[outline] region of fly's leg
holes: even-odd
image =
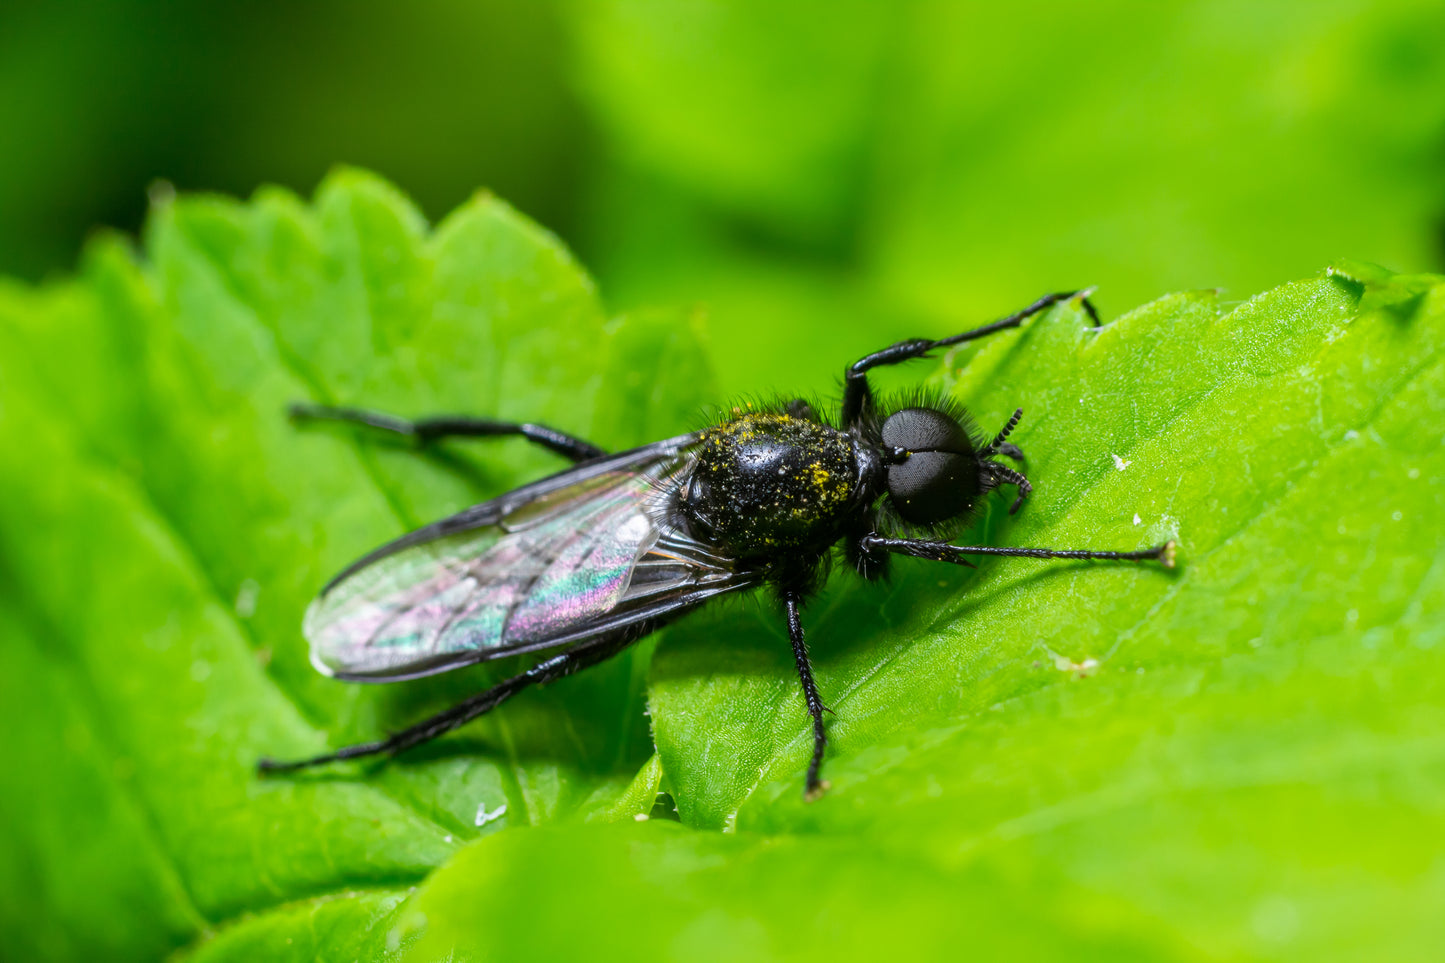
[[[267,758],[260,759],[257,766],[261,773],[292,771],[338,761],[383,754],[393,755],[435,739],[486,713],[528,686],[545,684],[609,658],[628,646],[637,636],[629,633],[624,639],[609,638],[588,643],[553,657],[466,700],[385,739],[348,746],[329,753],[294,761],[278,761]]]
[[[813,752],[806,778],[805,797],[808,801],[815,801],[830,787],[828,783],[820,779],[819,773],[827,742],[823,717],[824,707],[814,679],[799,614],[801,599],[797,592],[788,592],[784,596],[790,640],[805,700],[813,725]]]
[[[1023,557],[1039,559],[1078,559],[1132,561],[1159,561],[1165,568],[1173,568],[1175,564],[1176,544],[1173,540],[1149,549],[1130,551],[1110,551],[1015,547],[973,546],[958,546],[943,542],[922,540],[885,538],[871,533],[858,541],[860,549],[866,552],[886,551],[935,561],[971,565],[965,556],[992,556]]]
[[[947,347],[983,337],[1002,330],[1017,327],[1026,319],[1045,310],[1054,304],[1077,297],[1097,328],[1100,322],[1097,312],[1087,296],[1087,290],[1048,294],[1018,312],[993,323],[953,336],[937,340],[918,339],[899,342],[889,347],[860,359],[846,370],[841,418],[844,428],[853,428],[872,405],[872,397],[866,374],[869,369],[923,357],[936,348]]]
[[[1011,484],[1017,486],[1018,494],[1008,511],[1010,515],[1015,514],[1032,491],[1032,485],[1022,473],[995,462],[986,462],[985,467],[995,484]]]
[[[1003,442],[996,446],[997,453],[1005,456],[1021,464],[1026,464],[1026,458],[1023,452],[1017,445],[1007,442]]]
[[[601,457],[608,454],[598,446],[548,427],[529,423],[513,423],[458,416],[442,416],[408,420],[377,412],[347,407],[333,407],[298,403],[290,405],[288,412],[292,419],[299,421],[326,420],[362,425],[413,440],[423,445],[447,437],[484,437],[517,435],[576,462],[581,462]]]
[[[1004,483],[1013,484],[1018,487],[1018,496],[1009,509],[1010,514],[1016,513],[1032,490],[1031,484],[1023,473],[986,459],[996,455],[1002,455],[1024,465],[1026,461],[1022,451],[1015,445],[1005,440],[1017,426],[1023,415],[1022,409],[1016,409],[1010,419],[990,443],[980,453],[984,460],[981,465],[991,474],[995,484]]]

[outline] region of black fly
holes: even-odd
[[[805,788],[810,800],[827,787],[818,777],[825,746],[824,705],[812,674],[799,613],[804,601],[816,588],[828,554],[840,541],[844,558],[866,580],[885,576],[892,553],[964,565],[973,556],[1159,561],[1172,567],[1174,543],[1137,551],[959,546],[946,540],[984,496],[1002,485],[1016,486],[1015,512],[1032,488],[1023,473],[997,459],[1022,462],[1022,452],[1006,440],[1023,413],[1018,410],[991,441],[975,434],[964,410],[944,403],[916,403],[891,412],[878,410],[866,372],[1000,331],[1081,292],[1052,294],[998,322],[945,339],[904,341],[861,359],[846,370],[840,425],[830,426],[805,402],[738,412],[715,426],[615,455],[547,427],[454,417],[409,421],[360,410],[297,405],[295,417],[353,422],[427,442],[450,436],[519,435],[573,460],[575,466],[398,538],[356,562],[331,581],[307,611],[304,628],[317,670],[341,680],[375,682],[405,680],[521,653],[544,654],[532,668],[388,738],[293,762],[261,761],[261,770],[283,770],[408,749],[463,725],[530,685],[548,682],[611,657],[643,636],[719,595],[769,585],[780,597],[815,740]]]

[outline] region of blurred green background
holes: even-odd
[[[597,276],[610,307],[705,303],[716,333],[752,339],[756,351],[721,353],[721,386],[729,393],[799,386],[827,390],[840,358],[895,337],[942,333],[1018,306],[1046,290],[1098,284],[1102,308],[1115,314],[1170,290],[1215,287],[1239,298],[1349,256],[1412,272],[1445,268],[1445,3],[1412,0],[1039,3],[667,2],[179,3],[123,0],[75,7],[11,1],[0,13],[0,273],[36,279],[71,268],[88,231],[100,224],[138,230],[153,182],[244,195],[267,182],[309,193],[334,163],[360,164],[389,177],[436,219],[484,186],[560,234]],[[838,346],[813,350],[824,331]]]

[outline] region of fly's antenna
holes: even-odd
[[[1019,407],[1013,414],[1007,423],[993,440],[986,448],[984,454],[989,455],[999,452],[1008,436],[1016,427],[1022,418],[1023,410]]]
[[[1009,509],[1009,515],[1016,513],[1024,501],[1032,492],[1032,485],[1021,472],[995,462],[988,462],[987,469],[997,483],[1012,484],[1018,487],[1018,495]]]

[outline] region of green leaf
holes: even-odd
[[[434,747],[393,763],[258,780],[253,763],[364,739],[419,718],[516,666],[494,666],[396,686],[350,687],[315,675],[297,630],[304,605],[329,574],[385,538],[560,465],[518,442],[454,444],[426,457],[344,431],[293,427],[281,415],[292,399],[365,404],[406,414],[454,410],[549,422],[615,449],[688,428],[715,397],[697,315],[647,312],[609,321],[586,275],[553,239],[494,199],[481,196],[431,230],[393,189],[364,173],[338,171],[310,204],[271,190],[246,203],[186,197],[154,212],[142,256],[112,238],[96,243],[77,280],[0,291],[0,521],[0,715],[10,736],[0,793],[0,956],[20,958],[356,959],[505,958],[876,958],[884,954],[1075,959],[1427,959],[1445,937],[1437,907],[1445,896],[1445,665],[1445,280],[1349,263],[1230,308],[1202,292],[1167,296],[1093,331],[1075,305],[884,379],[899,386],[927,379],[994,429],[1019,405],[1034,495],[1015,517],[995,502],[963,537],[983,544],[1129,548],[1178,539],[1180,568],[993,559],[973,571],[899,558],[890,583],[870,586],[839,570],[804,615],[829,718],[828,795],[802,802],[809,730],[776,605],[766,594],[710,608],[607,665],[520,698]]]
[[[684,429],[711,392],[694,334],[700,319],[659,314],[608,321],[589,279],[554,239],[492,198],[479,197],[430,232],[396,191],[368,175],[344,171],[327,180],[313,208],[276,191],[248,203],[186,198],[153,214],[143,262],[113,239],[96,244],[79,279],[36,291],[9,285],[0,292],[0,435],[13,457],[0,466],[0,558],[6,730],[26,732],[6,770],[4,879],[19,901],[0,900],[15,956],[81,954],[104,945],[111,955],[145,957],[231,927],[242,913],[307,921],[306,899],[328,907],[353,889],[386,892],[420,880],[466,838],[505,827],[605,812],[651,755],[642,703],[645,648],[556,689],[526,695],[509,711],[402,765],[258,781],[257,758],[305,754],[405,724],[516,666],[471,671],[423,685],[356,687],[323,680],[310,668],[298,627],[306,602],[329,575],[380,541],[562,464],[514,442],[449,446],[426,458],[336,432],[297,430],[283,415],[294,399],[364,404],[407,414],[464,410],[543,421],[617,447]],[[384,899],[357,902],[348,919],[377,913]],[[505,816],[478,828],[477,812],[506,805]],[[35,773],[53,773],[53,781],[26,790]]]
[[[662,764],[685,823],[738,835],[680,835],[660,828],[500,837],[474,845],[423,884],[400,931],[423,933],[414,958],[458,946],[480,958],[559,956],[582,944],[604,957],[876,958],[885,953],[937,958],[964,944],[981,958],[1430,958],[1445,936],[1436,907],[1444,894],[1445,681],[1445,437],[1445,279],[1373,276],[1344,264],[1332,279],[1298,282],[1223,311],[1211,294],[1173,295],[1092,333],[1077,310],[1062,310],[936,367],[932,379],[994,426],[1018,403],[1030,411],[1018,434],[1039,489],[1018,517],[991,512],[970,535],[990,543],[1131,548],[1177,537],[1180,569],[994,560],[967,574],[902,562],[892,586],[864,588],[840,576],[805,617],[820,683],[831,706],[830,794],[810,806],[800,792],[811,736],[778,615],[769,609],[704,614],[669,632],[654,660],[651,705]],[[534,900],[562,877],[589,894],[560,917]]]

